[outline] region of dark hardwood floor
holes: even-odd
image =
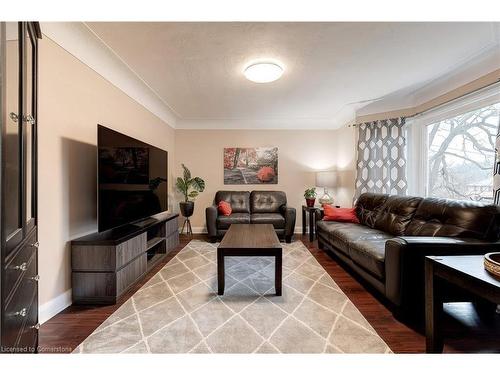
[[[307,236],[296,235],[296,240],[301,240],[340,287],[357,307],[369,322],[395,353],[425,353],[425,337],[420,330],[395,319],[390,311],[384,304],[382,298],[377,298],[372,291],[345,268],[333,256],[317,248],[317,242],[309,243]],[[42,325],[40,332],[40,352],[51,353],[67,353],[72,351],[110,315],[156,273],[186,245],[192,239],[206,239],[205,235],[195,235],[191,237],[180,235],[180,245],[161,262],[154,267],[143,280],[124,295],[116,305],[98,307],[94,306],[71,306],[66,309]],[[449,304],[445,307],[446,317],[444,321],[445,353],[500,352],[500,314],[490,314],[486,317],[478,314],[473,306],[467,303]]]

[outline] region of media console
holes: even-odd
[[[178,221],[178,214],[161,213],[139,222],[103,232],[90,234],[71,241],[72,285],[73,304],[115,304],[118,298],[144,276],[154,265],[179,244]]]

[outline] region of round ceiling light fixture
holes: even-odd
[[[258,63],[253,63],[245,68],[244,73],[245,77],[249,80],[256,83],[267,83],[275,81],[279,79],[282,75],[284,71],[283,67],[279,64],[275,62],[256,62]]]

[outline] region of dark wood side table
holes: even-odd
[[[305,235],[307,230],[307,217],[306,213],[310,214],[309,215],[309,242],[313,242],[315,238],[316,215],[316,212],[322,212],[324,207],[318,206],[309,207],[303,204],[302,209],[302,234]],[[335,206],[336,208],[340,208],[340,206]]]
[[[463,289],[470,293],[474,294],[495,304],[500,304],[500,279],[495,278],[484,269],[484,257],[480,255],[467,256],[427,256],[425,260],[425,289],[426,311],[426,353],[441,353],[443,349],[443,340],[440,328],[443,311],[443,300],[449,301],[449,296],[444,296],[442,286],[443,282]]]

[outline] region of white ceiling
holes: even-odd
[[[411,93],[469,63],[487,51],[499,49],[499,24],[489,23],[164,23],[141,23],[108,22],[104,23],[87,23],[88,27],[132,69],[177,115],[176,128],[336,128],[353,119],[354,111],[380,98],[389,97],[396,92]],[[241,72],[248,63],[261,58],[277,59],[285,65],[285,72],[280,80],[267,84],[258,84],[247,81]]]

